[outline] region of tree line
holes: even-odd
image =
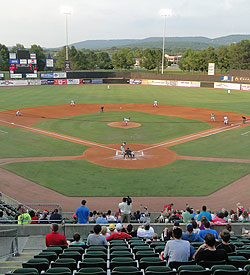
[[[238,43],[233,43],[228,46],[221,46],[215,50],[212,46],[207,49],[201,50],[195,50],[189,49],[184,52],[178,64],[181,70],[186,71],[192,71],[207,72],[208,68],[208,63],[215,63],[215,67],[222,72],[220,73],[227,72],[231,69],[235,69],[250,70],[250,40],[243,40]]]
[[[95,51],[83,49],[78,51],[73,45],[69,49],[69,58],[72,70],[108,70],[113,69],[128,70],[134,67],[136,59],[140,59],[140,67],[150,71],[151,70],[159,71],[161,67],[162,57],[162,50],[158,49],[121,49],[102,51]],[[201,50],[196,50],[188,49],[183,53],[179,63],[180,69],[184,71],[193,71],[206,72],[208,69],[208,63],[215,63],[217,69],[218,69],[222,72],[227,72],[231,69],[250,69],[250,40],[242,40],[241,42],[232,44],[228,46],[220,46],[219,48],[215,49],[211,47]],[[9,56],[9,52],[15,52],[19,49],[24,49],[24,45],[18,44],[10,49],[4,45],[0,44],[0,70],[4,71],[9,69],[9,64],[8,60]],[[33,44],[28,51],[36,53],[39,71],[43,71],[45,68],[45,62],[48,51],[44,50],[41,46]],[[52,57],[56,60],[55,67],[56,70],[64,70],[65,52],[65,46],[59,50],[54,52]]]

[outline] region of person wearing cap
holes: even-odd
[[[113,224],[109,224],[108,231],[108,232],[110,235],[117,232],[116,228],[115,230],[116,226]]]
[[[196,234],[193,232],[193,228],[192,224],[188,224],[186,228],[186,232],[182,234],[182,240],[186,240],[190,242],[203,242],[203,239],[198,235],[200,234]]]
[[[86,202],[86,200],[82,200],[82,206],[78,207],[75,213],[75,215],[76,215],[78,219],[78,223],[80,224],[84,224],[88,223],[90,213],[89,209],[85,206]]]
[[[108,241],[115,239],[127,239],[132,237],[132,236],[124,232],[122,232],[123,227],[122,224],[118,223],[116,226],[116,228],[117,232],[112,234],[108,237],[105,239]]]

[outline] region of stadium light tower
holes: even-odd
[[[163,37],[162,54],[162,73],[161,71],[162,75],[164,72],[164,68],[165,52],[165,41],[166,25],[166,19],[167,17],[171,17],[172,15],[172,10],[170,9],[161,9],[160,11],[160,15],[163,16],[164,16],[164,24]]]
[[[66,24],[65,28],[66,26],[66,61],[69,61],[69,43],[68,39],[69,41],[68,36],[68,16],[72,14],[72,10],[71,8],[67,6],[66,8],[66,6],[61,8],[61,14],[62,12],[65,16]]]

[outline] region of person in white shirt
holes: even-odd
[[[116,218],[112,215],[111,214],[111,210],[108,210],[106,217],[106,219],[110,222],[116,222]]]
[[[119,207],[121,214],[121,223],[125,222],[129,223],[130,221],[130,217],[132,206],[132,201],[130,197],[124,197],[121,203],[119,203],[118,207]]]
[[[149,223],[147,223],[143,226],[139,226],[137,232],[137,237],[143,238],[146,239],[152,239],[153,233],[154,235],[154,231],[153,227],[151,227]]]

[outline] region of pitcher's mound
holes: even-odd
[[[121,128],[126,129],[140,127],[141,125],[140,123],[132,122],[128,122],[128,125],[125,124],[125,122],[110,122],[112,123],[108,123],[107,125],[113,127]]]

